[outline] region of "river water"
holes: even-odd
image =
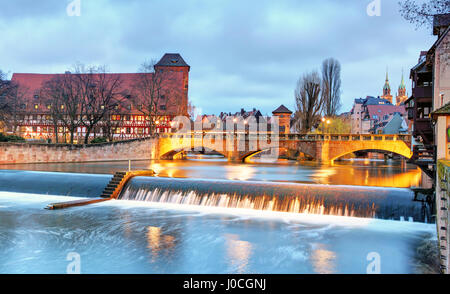
[[[0,166],[0,209],[0,273],[65,273],[70,262],[66,259],[71,252],[79,255],[81,273],[366,273],[371,267],[373,256],[379,257],[380,273],[419,273],[416,249],[424,240],[435,239],[435,225],[415,221],[403,221],[345,216],[323,215],[252,209],[240,207],[189,205],[176,202],[152,202],[129,200],[114,200],[88,206],[56,211],[43,210],[46,204],[99,195],[110,178],[110,173],[128,168],[128,162],[105,163],[16,165]],[[227,182],[244,185],[261,181],[268,185],[273,181],[296,183],[312,190],[335,186],[337,192],[352,188],[364,197],[366,188],[349,186],[379,186],[366,194],[375,197],[378,193],[392,197],[408,195],[408,187],[422,185],[421,170],[401,162],[363,161],[343,162],[328,166],[281,161],[276,164],[251,163],[247,164],[229,164],[221,158],[196,156],[184,161],[144,161],[132,162],[133,169],[152,168],[162,177],[185,177],[194,182],[198,179],[219,179],[222,185]],[[333,186],[318,186],[314,184],[324,184]]]

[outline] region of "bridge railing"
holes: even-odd
[[[269,139],[277,137],[280,140],[314,141],[398,141],[411,142],[411,135],[407,134],[333,134],[283,134],[261,133],[233,133],[229,132],[219,133],[204,132],[202,133],[198,132],[196,133],[166,133],[160,134],[160,137],[165,138],[191,138],[198,139],[206,137],[209,137],[217,139],[243,139],[241,138],[250,139]]]

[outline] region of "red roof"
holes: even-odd
[[[382,120],[384,115],[390,115],[395,113],[396,112],[401,113],[399,114],[405,115],[406,111],[405,106],[403,105],[398,106],[392,105],[367,105],[367,111],[370,117],[370,119],[375,119],[373,115],[376,115],[378,120]]]
[[[24,94],[24,97],[27,111],[40,112],[38,113],[47,112],[47,107],[41,103],[43,102],[35,98],[35,94],[40,96],[40,90],[44,84],[46,82],[56,77],[64,75],[65,74],[44,74],[22,73],[14,73],[11,80],[19,85],[19,87]],[[187,92],[183,81],[184,75],[183,71],[175,70],[169,72],[167,80],[163,88],[168,89],[170,88],[174,95],[182,97],[185,91]],[[144,73],[106,73],[112,78],[119,77],[121,80],[121,87],[120,91],[126,93],[131,93],[134,85],[139,75],[144,75]],[[161,114],[177,114],[175,109],[181,104],[181,100],[174,103],[170,103],[167,107],[165,111],[161,111]],[[125,107],[120,111],[123,113],[143,114],[132,105],[131,111]],[[37,111],[34,107],[35,104],[39,104]]]

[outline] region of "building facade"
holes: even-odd
[[[379,125],[386,122],[394,117],[394,114],[398,114],[404,118],[406,111],[404,105],[393,105],[389,100],[382,98],[376,98],[368,95],[366,98],[361,98],[355,99],[353,107],[350,112],[351,124],[351,132],[354,134],[365,134],[376,133]]]
[[[437,160],[436,193],[436,219],[438,231],[438,237],[440,253],[440,259],[441,271],[444,273],[450,273],[450,217],[449,213],[450,191],[450,127],[450,14],[434,15],[433,26],[433,34],[437,36],[437,40],[427,52],[426,59],[430,65],[432,70],[432,103],[433,109],[432,116],[434,128],[435,156]]]
[[[188,115],[188,91],[190,66],[184,61],[180,54],[174,54],[166,54],[155,64],[153,73],[105,73],[106,77],[120,81],[120,100],[114,108],[103,120],[99,122],[90,135],[90,139],[105,136],[107,127],[112,128],[113,140],[131,139],[147,136],[151,133],[150,125],[154,126],[154,132],[158,133],[171,132],[171,120],[178,115]],[[77,75],[67,72],[63,74],[45,74],[13,73],[11,82],[17,84],[22,95],[16,122],[8,131],[20,135],[26,139],[45,140],[55,142],[55,126],[50,109],[55,105],[50,105],[43,88],[48,81],[66,75]],[[150,77],[156,73],[165,75],[159,84],[158,105],[155,104],[154,116],[143,111],[143,106],[146,102],[146,98],[142,97],[141,93],[135,90],[135,85],[144,74]],[[58,142],[67,142],[69,129],[60,121],[57,126]],[[74,143],[79,143],[86,135],[86,126],[80,125],[76,127]],[[150,124],[150,120],[154,121]]]

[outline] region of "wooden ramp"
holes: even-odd
[[[116,172],[108,184],[103,191],[99,198],[94,198],[77,200],[57,203],[53,203],[46,206],[45,209],[53,210],[60,209],[68,208],[77,206],[81,206],[107,201],[113,199],[117,199],[123,189],[128,181],[132,178],[136,176],[154,176],[154,170],[142,170],[140,171]]]

